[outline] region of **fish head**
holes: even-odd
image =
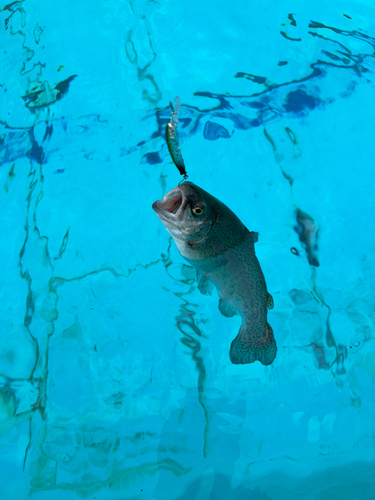
[[[152,207],[163,224],[176,242],[184,242],[190,245],[198,245],[205,240],[216,218],[215,204],[211,199],[218,201],[196,185],[190,182],[184,182],[166,194],[163,199],[155,202]]]

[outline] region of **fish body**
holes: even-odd
[[[185,182],[165,195],[162,200],[154,203],[153,208],[173,238],[181,254],[197,271],[198,289],[204,294],[211,294],[215,285],[219,295],[219,311],[228,318],[238,313],[242,318],[242,324],[238,334],[231,344],[230,358],[233,364],[246,364],[258,360],[265,365],[270,365],[275,358],[277,349],[272,329],[267,322],[267,309],[273,308],[273,300],[267,289],[265,279],[255,252],[254,245],[258,239],[258,233],[249,231],[235,214],[223,203],[199,187],[190,182]]]

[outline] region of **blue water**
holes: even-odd
[[[0,497],[8,500],[143,499],[174,500],[365,500],[375,498],[375,342],[374,127],[375,103],[375,11],[373,1],[283,2],[134,0],[74,1],[23,0],[1,5],[0,140],[1,245],[0,330]],[[180,176],[169,155],[163,135],[175,95],[181,96],[179,137],[189,179],[227,204],[250,230],[261,234],[255,248],[276,307],[268,315],[279,349],[273,365],[231,365],[228,349],[240,326],[240,318],[223,318],[217,308],[217,295],[204,297],[197,289],[194,270],[183,260],[150,205],[179,183]]]

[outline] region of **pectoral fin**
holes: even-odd
[[[212,295],[214,289],[214,285],[213,284],[205,274],[203,274],[198,270],[197,269],[197,274],[198,288],[201,293],[205,295]]]
[[[196,283],[200,283],[199,282],[201,278],[203,273],[197,268],[195,268],[196,272]]]
[[[219,302],[218,306],[221,313],[222,314],[227,317],[232,317],[236,315],[237,314],[237,310],[227,301],[223,300],[225,299],[220,299]]]

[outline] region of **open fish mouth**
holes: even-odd
[[[169,192],[164,196],[162,200],[159,200],[153,203],[152,207],[158,215],[169,221],[173,220],[174,218],[178,217],[179,213],[183,210],[186,205],[187,199],[186,201],[183,193],[180,188],[181,187],[176,187]]]

